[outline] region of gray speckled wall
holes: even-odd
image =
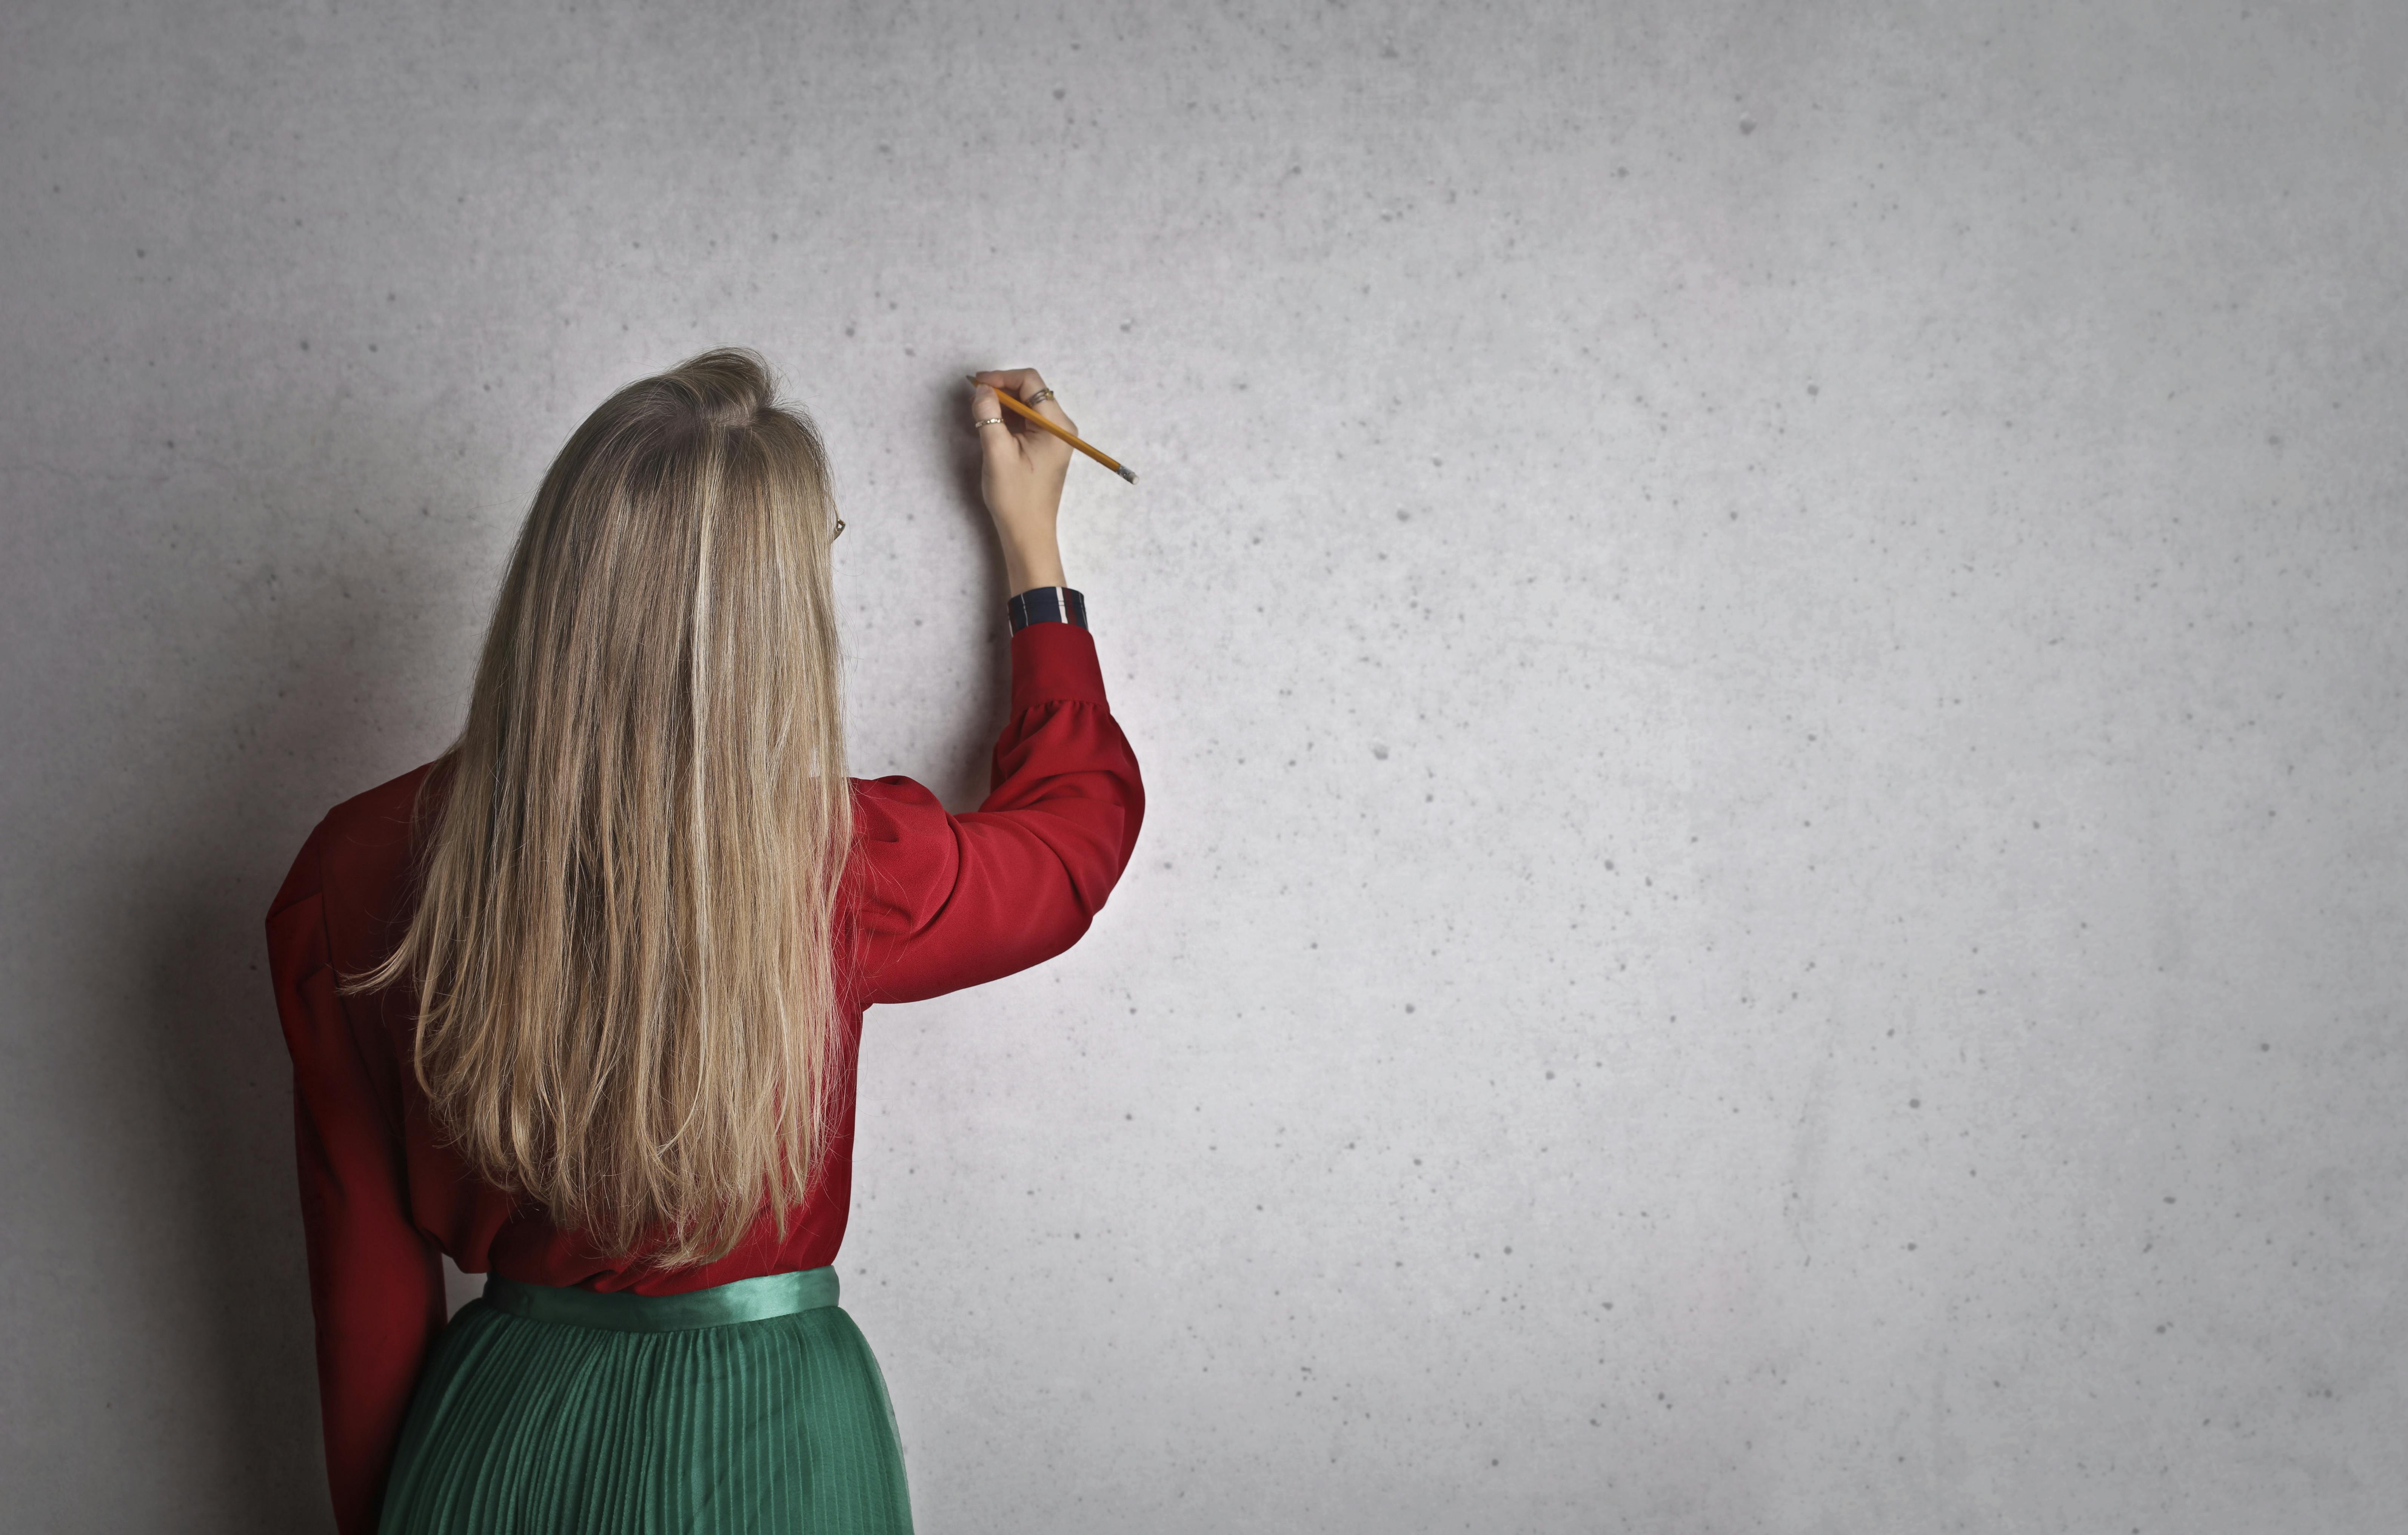
[[[316,1529],[325,1522],[285,1072],[260,950],[264,905],[316,816],[445,744],[506,546],[549,455],[611,387],[717,342],[763,348],[826,428],[842,481],[855,770],[913,772],[967,806],[1001,700],[1001,579],[976,510],[962,371],[1033,364],[1140,485],[1074,468],[1067,550],[1154,799],[1140,855],[1087,941],[1059,963],[968,995],[871,1014],[847,1301],[886,1360],[925,1531],[2378,1531],[2407,1507],[2407,722],[2408,17],[2395,4],[1320,7],[120,5],[83,0],[0,15],[0,623],[6,645],[5,1526],[40,1531]]]

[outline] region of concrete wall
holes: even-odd
[[[870,1020],[847,1301],[886,1360],[926,1531],[2298,1531],[2393,1529],[2408,1496],[2406,782],[2408,15],[2392,4],[1291,6],[288,6],[77,0],[0,15],[0,626],[6,630],[5,1526],[40,1531],[317,1529],[325,1520],[283,1058],[262,963],[264,904],[322,810],[435,753],[452,735],[504,551],[548,457],[611,387],[718,342],[761,347],[825,426],[842,480],[855,770],[914,772],[966,806],[999,703],[1003,592],[977,510],[962,371],[1031,364],[1140,484],[1075,467],[1066,541],[1154,801],[1139,858],[1087,941],[1040,971]]]

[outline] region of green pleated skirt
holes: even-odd
[[[639,1297],[489,1281],[484,1298],[464,1305],[438,1337],[415,1389],[383,1499],[380,1535],[908,1535],[911,1526],[900,1445],[881,1370],[861,1331],[838,1305],[833,1269],[766,1276],[674,1297]]]

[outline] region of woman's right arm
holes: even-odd
[[[856,785],[853,870],[858,896],[855,994],[863,1003],[914,1001],[1011,974],[1067,950],[1091,925],[1132,855],[1145,810],[1138,762],[1109,709],[1092,639],[1084,629],[1066,621],[1030,624],[1011,640],[1013,678],[1010,717],[994,750],[992,790],[976,811],[952,816],[924,786],[900,776]]]
[[[952,816],[924,786],[899,776],[860,783],[855,797],[857,904],[856,994],[863,1002],[897,1002],[931,997],[1013,973],[1063,952],[1083,934],[1128,863],[1143,816],[1144,795],[1136,759],[1111,714],[1092,639],[1080,618],[1065,613],[1059,621],[1031,622],[1013,635],[1010,716],[994,750],[992,789],[976,812]],[[1007,421],[992,392],[1006,387],[1024,399],[1045,389],[1034,369],[979,373],[972,407],[982,441],[982,490],[1002,546],[1010,595],[1066,586],[1056,537],[1059,499],[1072,450],[1056,437]],[[1068,431],[1076,429],[1056,401],[1048,398],[1034,408]]]

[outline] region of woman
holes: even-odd
[[[580,426],[544,479],[509,561],[460,737],[442,756],[331,810],[308,838],[266,918],[274,984],[294,1070],[297,1140],[329,1476],[341,1531],[908,1531],[901,1454],[877,1362],[838,1299],[833,1263],[848,1216],[855,1053],[865,1006],[923,998],[1011,973],[1062,952],[1082,934],[1128,861],[1144,807],[1137,765],[1109,710],[1080,595],[1066,589],[1054,531],[1068,445],[1005,420],[991,393],[1008,387],[1067,429],[1072,425],[1034,370],[980,373],[972,400],[986,504],[1003,548],[1013,631],[1011,701],[982,809],[955,817],[912,780],[846,778],[829,550],[838,531],[822,444],[750,352],[718,350],[619,392]],[[447,1325],[440,1255],[489,1282]]]

